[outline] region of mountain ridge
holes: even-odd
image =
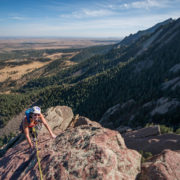
[[[158,28],[162,26],[173,22],[174,20],[171,18],[168,19],[162,22],[158,23],[152,27],[145,30],[141,30],[134,34],[130,34],[130,35],[125,37],[118,45],[118,46],[125,45],[127,45],[125,46],[129,45],[137,40],[142,37],[142,36],[151,34],[155,32]]]

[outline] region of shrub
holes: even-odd
[[[175,132],[175,133],[180,135],[180,128],[178,128]]]
[[[172,133],[173,133],[173,128],[165,126],[166,125],[160,125],[160,130],[161,134]]]
[[[151,152],[145,152],[141,150],[141,151],[138,152],[142,155],[141,163],[143,163],[147,161],[147,160],[153,156]]]

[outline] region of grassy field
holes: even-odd
[[[76,63],[68,61],[68,59],[72,57],[77,54],[76,52],[72,53],[55,53],[51,55],[45,54],[43,55],[42,60],[43,58],[47,58],[51,59],[47,62],[43,62],[35,61],[26,64],[18,65],[11,65],[11,63],[16,62],[19,60],[17,59],[12,59],[5,62],[10,64],[4,67],[5,68],[0,69],[0,82],[3,82],[9,79],[13,80],[17,80],[19,79],[26,74],[31,72],[36,69],[40,68],[48,64],[57,59],[61,59],[63,55],[67,55],[65,56],[69,58],[67,58],[64,63],[64,67],[67,67],[76,64]],[[28,60],[29,59],[24,59],[24,62],[27,62]]]

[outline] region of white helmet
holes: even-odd
[[[32,109],[32,113],[37,114],[41,114],[41,108],[37,106],[34,106]]]

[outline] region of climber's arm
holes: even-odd
[[[41,113],[40,117],[42,121],[42,122],[49,132],[52,138],[56,138],[56,136],[52,131],[47,122],[42,114]]]
[[[23,123],[23,127],[24,133],[28,142],[30,146],[30,148],[33,148],[33,145],[30,138],[29,133],[29,129],[27,125],[25,124],[27,123]]]

